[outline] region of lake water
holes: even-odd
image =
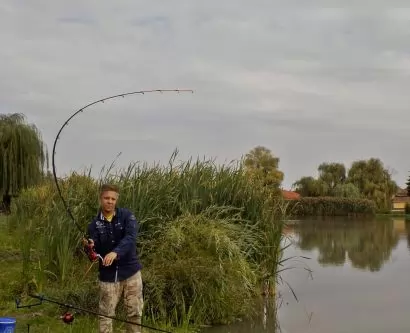
[[[284,251],[284,258],[290,258],[284,264],[285,271],[281,273],[283,281],[278,288],[280,294],[277,317],[280,328],[275,330],[273,318],[269,318],[265,326],[262,318],[247,322],[225,327],[216,327],[205,331],[209,333],[281,332],[286,333],[402,333],[410,331],[410,221],[399,217],[367,220],[349,219],[345,218],[321,220],[306,220],[298,222],[286,229],[286,244],[293,244]],[[291,287],[297,298],[292,294]]]

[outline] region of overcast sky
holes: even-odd
[[[284,188],[289,188],[294,181],[303,176],[317,175],[317,166],[324,161],[344,162],[348,167],[353,160],[378,157],[395,172],[394,178],[402,187],[410,169],[410,76],[410,10],[404,1],[333,1],[329,0],[257,1],[230,0],[218,1],[117,1],[1,0],[0,8],[0,113],[22,112],[40,129],[50,150],[59,127],[77,109],[99,98],[135,90],[187,88],[195,90],[194,94],[165,94],[138,95],[97,105],[76,117],[64,131],[57,147],[56,167],[60,173],[92,166],[98,171],[103,164],[110,164],[118,153],[123,152],[117,164],[126,165],[129,161],[166,162],[176,147],[180,150],[179,158],[205,156],[223,162],[238,159],[255,146],[264,145],[280,158],[280,168],[285,174]]]

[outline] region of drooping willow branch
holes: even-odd
[[[22,189],[36,184],[41,180],[44,175],[44,166],[48,159],[48,153],[45,145],[42,140],[41,134],[35,125],[26,123],[24,114],[19,113],[7,114],[0,115],[0,194],[15,195],[19,193]]]

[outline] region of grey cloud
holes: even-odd
[[[179,147],[183,156],[217,156],[220,161],[238,158],[256,145],[266,145],[281,158],[281,165],[286,175],[285,186],[289,187],[297,178],[314,173],[318,164],[326,160],[353,160],[377,155],[397,170],[396,179],[403,185],[410,163],[403,152],[407,150],[410,94],[406,91],[410,83],[409,72],[408,20],[410,16],[404,1],[376,1],[367,2],[326,0],[304,1],[261,1],[256,5],[247,1],[195,2],[184,1],[151,3],[127,0],[120,3],[107,1],[19,1],[5,0],[0,5],[0,36],[4,46],[0,52],[0,103],[2,112],[24,112],[41,130],[50,148],[58,128],[72,112],[93,100],[106,96],[139,89],[162,88],[194,88],[194,95],[153,95],[137,96],[96,106],[80,116],[64,131],[58,156],[62,170],[66,171],[84,165],[106,165],[104,149],[114,158],[118,151],[124,151],[119,162],[124,163],[130,159],[151,160],[167,160],[175,147]]]
[[[57,22],[62,23],[73,24],[88,25],[95,24],[96,22],[94,18],[90,16],[77,13],[78,14],[76,14],[65,16],[58,18]]]
[[[170,21],[168,17],[162,16],[152,16],[148,17],[142,17],[130,20],[130,24],[138,27],[155,26],[165,28],[169,28],[170,26]]]

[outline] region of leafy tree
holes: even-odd
[[[261,146],[257,146],[248,153],[247,153],[245,157],[244,164],[246,170],[252,179],[257,179],[263,182],[264,185],[279,189],[280,186],[284,178],[284,173],[278,169],[279,167],[279,158],[274,156],[270,150],[265,147]]]
[[[380,210],[389,210],[392,196],[396,193],[398,186],[392,179],[390,170],[386,169],[380,159],[374,158],[367,160],[358,160],[353,163],[347,173],[345,166],[341,163],[321,163],[318,168],[319,175],[317,179],[310,177],[303,177],[294,183],[295,191],[299,193],[303,196],[331,196],[353,198],[366,198],[374,201]],[[408,192],[410,196],[410,176],[407,185]]]
[[[295,182],[292,187],[294,188],[295,192],[299,193],[302,196],[308,197],[312,197],[327,196],[329,191],[329,185],[325,182],[324,181],[319,179],[319,180],[315,179],[312,177],[302,177],[302,178]]]
[[[353,199],[357,199],[361,197],[361,195],[360,191],[358,187],[351,183],[345,183],[343,184],[338,184],[333,190],[333,195],[337,197],[343,197]]]
[[[390,207],[391,198],[396,192],[398,188],[397,184],[393,181],[389,170],[385,169],[383,164],[380,159],[375,158],[371,158],[368,160],[359,160],[354,162],[349,170],[348,174],[347,181],[357,186],[363,196],[369,199],[374,200],[377,206],[381,209],[389,209]]]
[[[330,191],[332,191],[336,186],[344,183],[346,179],[346,169],[344,165],[345,164],[339,163],[323,163],[318,166],[319,175],[319,179],[325,182],[328,186]]]
[[[37,184],[43,177],[44,165],[46,161],[48,167],[48,158],[47,151],[41,137],[41,135],[36,126],[25,122],[25,115],[16,113],[14,114],[0,114],[0,193],[3,197],[3,204],[8,212],[10,207],[11,197],[17,196],[22,189]]]

